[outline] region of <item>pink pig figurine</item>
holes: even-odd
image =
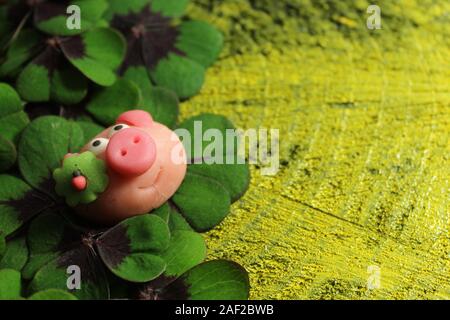
[[[99,195],[96,200],[88,204],[80,204],[75,209],[78,214],[90,220],[103,224],[111,225],[133,216],[147,213],[163,204],[174,194],[182,182],[186,173],[186,154],[181,142],[173,131],[161,124],[154,121],[148,112],[140,110],[131,110],[120,115],[116,120],[116,124],[104,130],[82,148],[81,152],[91,151],[100,159],[105,161],[109,182],[105,191]]]

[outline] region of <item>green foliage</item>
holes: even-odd
[[[0,169],[0,201],[0,299],[62,300],[85,299],[108,299],[116,293],[122,297],[133,298],[140,294],[136,287],[162,289],[162,298],[187,298],[191,299],[248,297],[248,281],[243,270],[228,262],[201,264],[206,256],[206,246],[202,236],[196,232],[209,230],[222,221],[230,211],[230,204],[239,198],[248,186],[249,174],[247,165],[190,164],[186,178],[177,193],[166,204],[150,213],[130,218],[108,228],[96,226],[74,218],[71,206],[92,201],[108,186],[105,164],[88,152],[62,160],[65,154],[77,152],[106,126],[113,124],[118,115],[130,109],[141,109],[149,112],[155,120],[171,128],[178,128],[179,100],[189,98],[198,93],[204,82],[206,70],[219,56],[224,38],[215,28],[204,22],[180,19],[189,1],[185,0],[104,0],[38,1],[31,6],[22,6],[24,0],[17,0],[0,7],[0,43],[5,49],[0,55]],[[234,126],[225,118],[209,115],[203,115],[183,122],[179,127],[192,131],[193,120],[202,120],[204,128],[213,128],[223,131]],[[82,288],[69,293],[67,287],[67,266],[80,265]],[[67,29],[67,5],[77,5],[82,9],[81,29]],[[70,184],[75,168],[88,179],[87,189],[76,193]],[[218,295],[209,289],[223,285],[226,293]],[[209,276],[198,282],[201,273]],[[184,296],[176,290],[185,287]]]

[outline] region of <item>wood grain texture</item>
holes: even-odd
[[[323,22],[325,33],[295,32],[304,23],[306,30],[313,20],[297,21],[302,17],[257,9],[253,1],[215,1],[197,0],[190,7],[189,16],[210,21],[223,31],[227,38],[222,58],[208,73],[206,83],[200,95],[182,104],[182,118],[206,111],[226,115],[240,128],[279,128],[281,169],[276,176],[261,176],[258,166],[252,166],[252,182],[246,195],[233,205],[232,212],[219,227],[206,234],[209,258],[226,258],[239,262],[250,272],[252,299],[423,299],[450,298],[450,213],[449,196],[450,162],[450,60],[449,3],[429,1],[399,1],[397,7],[380,0],[381,10],[386,3],[386,24],[375,35],[365,29],[364,1],[358,1],[354,12],[340,12]],[[371,290],[367,288],[369,266],[380,267],[380,288]],[[309,1],[292,1],[301,9],[310,5]],[[266,26],[273,22],[273,30]]]

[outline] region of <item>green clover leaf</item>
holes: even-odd
[[[250,287],[248,273],[241,266],[234,262],[225,260],[214,260],[202,263],[192,268],[177,278],[170,281],[166,279],[160,279],[140,286],[136,295],[142,299],[173,300],[243,300],[248,299]]]
[[[203,131],[210,129],[216,129],[226,138],[226,129],[235,129],[232,123],[225,117],[211,114],[204,114],[187,119],[177,127],[191,133],[183,142],[188,155],[191,157],[186,176],[182,184],[170,201],[179,212],[196,231],[204,232],[212,228],[222,221],[229,213],[230,205],[241,197],[248,187],[250,178],[249,168],[247,163],[240,164],[237,160],[239,159],[238,151],[239,142],[237,138],[232,142],[234,147],[230,150],[222,150],[224,159],[228,156],[233,159],[234,163],[205,163],[204,157],[208,144],[198,144],[202,139],[195,130],[195,122],[201,122]],[[194,159],[198,153],[201,159]],[[202,160],[198,164],[196,160]]]
[[[223,43],[223,37],[217,30],[205,22],[195,21],[187,21],[175,26],[170,18],[180,16],[189,1],[158,1],[138,0],[136,1],[111,1],[110,7],[105,16],[110,21],[110,25],[118,30],[125,36],[128,46],[126,57],[120,69],[120,75],[125,74],[129,68],[142,67],[147,71],[152,81],[157,85],[171,89],[181,98],[188,98],[198,93],[203,84],[206,70],[219,56]]]

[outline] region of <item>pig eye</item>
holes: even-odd
[[[117,124],[111,128],[109,132],[109,137],[110,137],[116,133],[117,132],[126,128],[129,128],[129,126],[125,124]]]
[[[93,140],[92,140],[89,145],[88,150],[89,151],[93,152],[96,155],[98,155],[105,151],[106,148],[109,142],[109,140],[105,138],[97,138]]]

